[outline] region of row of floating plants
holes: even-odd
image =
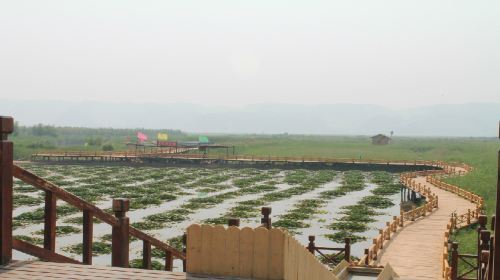
[[[146,168],[118,167],[56,166],[42,166],[34,164],[26,167],[37,174],[41,174],[59,183],[65,189],[84,199],[95,203],[108,202],[115,197],[131,198],[131,211],[157,206],[169,201],[180,201],[174,208],[144,216],[132,224],[142,230],[157,230],[196,218],[195,214],[220,205],[231,206],[221,216],[208,219],[202,222],[226,224],[228,218],[254,219],[260,216],[260,206],[272,206],[272,202],[286,201],[293,197],[300,198],[287,213],[272,218],[277,220],[273,225],[286,228],[293,232],[309,226],[308,221],[323,208],[328,201],[365,188],[365,174],[358,171],[345,171],[340,186],[332,190],[325,190],[318,193],[317,198],[300,200],[301,196],[316,190],[336,178],[337,172],[331,171],[290,170],[224,169]],[[344,207],[339,218],[329,226],[340,236],[329,236],[334,240],[342,240],[349,228],[360,231],[376,219],[372,218],[379,214],[377,209],[382,209],[390,205],[391,201],[385,197],[398,191],[399,185],[394,184],[392,174],[372,172],[369,179],[378,186],[372,190],[373,195],[363,198],[363,203]],[[15,223],[19,227],[43,222],[43,209],[35,206],[43,204],[43,192],[16,180],[15,191],[16,195],[16,207],[25,207],[30,210],[16,216]],[[81,231],[82,216],[71,215],[79,211],[63,204],[57,215],[64,224],[58,225],[57,236],[67,236]],[[94,255],[109,254],[111,241],[108,233],[98,237]],[[30,236],[17,235],[38,244],[43,241],[41,231],[33,231]],[[63,248],[67,253],[80,254],[82,244],[72,244]],[[166,240],[170,245],[180,249],[182,245],[182,235]],[[130,266],[139,266],[143,263],[141,259],[132,259]],[[153,255],[159,259],[163,253],[159,250],[154,250]],[[162,264],[157,262],[155,268],[161,268]],[[356,242],[356,236],[350,236]]]
[[[167,201],[175,200],[179,195],[189,195],[190,193],[184,192],[179,185],[186,182],[200,180],[200,186],[208,182],[217,183],[225,181],[231,178],[238,178],[237,172],[227,172],[228,170],[195,169],[184,172],[174,169],[153,169],[153,173],[143,169],[138,173],[135,169],[115,167],[84,168],[72,166],[49,166],[31,165],[25,167],[37,174],[42,175],[60,185],[67,190],[82,198],[93,202],[107,200],[113,197],[126,197],[132,199],[131,210],[146,208],[150,205],[158,205]],[[43,203],[43,192],[16,179],[15,192],[23,193],[16,196],[15,203],[17,207],[32,206]],[[37,208],[33,210],[24,212],[15,217],[14,223],[16,227],[22,227],[31,224],[43,223],[43,208]],[[82,217],[77,216],[64,219],[63,223],[74,224],[81,227],[65,226],[58,226],[57,235],[62,236],[81,231]],[[57,209],[58,219],[78,212],[76,208],[61,204]],[[95,254],[103,254],[107,252],[104,245],[110,242],[102,241],[100,245],[95,247]],[[43,238],[36,236],[42,233],[38,231],[32,233],[31,240],[35,243],[39,244]],[[180,219],[177,214],[187,213],[181,209],[174,212],[171,220]],[[68,246],[65,251],[78,252],[78,246]],[[217,189],[226,189],[227,185],[217,185]],[[29,238],[22,235],[16,235],[20,238]],[[94,223],[99,223],[98,219],[94,219]],[[139,182],[144,179],[147,183]],[[111,212],[109,208],[104,210]],[[221,174],[223,172],[230,174]],[[200,175],[206,176],[200,178]]]
[[[297,233],[297,230],[310,227],[310,224],[306,223],[307,220],[311,220],[315,214],[321,213],[321,208],[327,204],[329,200],[343,196],[350,192],[362,190],[365,188],[365,178],[362,172],[358,171],[348,171],[343,174],[342,180],[339,186],[333,190],[328,190],[321,192],[316,198],[301,201],[295,204],[292,209],[288,210],[285,214],[279,216],[279,220],[273,224],[276,226],[282,227],[293,233]],[[332,180],[334,178],[327,178]]]
[[[272,202],[283,200],[312,191],[321,185],[331,181],[335,178],[337,172],[331,171],[320,171],[312,172],[307,175],[302,169],[297,171],[288,171],[285,177],[284,181],[295,185],[288,188],[274,191],[269,187],[278,183],[274,181],[268,182],[265,184],[255,185],[248,189],[255,193],[256,191],[260,192],[265,192],[265,194],[254,199],[237,202],[237,205],[231,208],[224,214],[216,218],[210,218],[203,221],[204,223],[219,224],[225,224],[229,218],[235,218],[246,219],[258,217],[259,213],[260,207],[267,205],[271,205]],[[306,179],[310,180],[308,184],[305,183]],[[299,176],[301,177],[300,181],[296,180]],[[295,178],[292,183],[291,178]]]
[[[371,172],[371,182],[377,185],[372,191],[371,189],[372,195],[366,196],[357,202],[357,204],[341,207],[340,217],[336,218],[335,221],[328,225],[328,228],[336,231],[335,233],[326,235],[326,237],[336,242],[342,242],[347,237],[349,237],[353,243],[360,241],[366,240],[366,236],[360,235],[360,234],[369,230],[369,224],[376,221],[375,216],[382,215],[380,210],[395,206],[391,199],[387,197],[399,192],[401,187],[400,185],[395,183],[394,176],[386,172],[381,171]]]

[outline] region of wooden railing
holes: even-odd
[[[151,269],[151,247],[153,246],[165,252],[165,270],[172,270],[173,259],[177,258],[185,261],[185,254],[157,239],[129,225],[129,218],[125,216],[129,208],[129,199],[114,199],[112,206],[114,216],[68,192],[48,181],[18,166],[13,164],[13,144],[6,137],[13,131],[13,119],[8,117],[0,117],[0,133],[1,137],[0,150],[0,222],[1,226],[0,243],[0,256],[1,264],[8,263],[12,258],[12,250],[14,249],[47,261],[92,264],[93,217],[112,226],[112,266],[129,267],[129,235],[143,241],[143,268]],[[43,248],[12,237],[13,185],[13,178],[17,178],[28,184],[44,191],[45,195],[44,214],[44,237]],[[83,254],[81,262],[59,254],[55,252],[56,236],[56,222],[57,200],[62,200],[82,211],[83,219]]]
[[[421,206],[405,212],[401,211],[400,216],[394,216],[392,221],[386,223],[386,227],[379,230],[379,234],[373,239],[373,245],[365,250],[363,255],[357,265],[373,266],[377,260],[380,253],[384,248],[386,242],[390,241],[392,235],[405,226],[405,221],[414,221],[419,218],[424,217],[438,207],[439,202],[438,197],[430,191],[430,189],[415,181],[414,178],[418,176],[424,176],[430,174],[436,174],[444,171],[434,170],[429,171],[425,171],[402,173],[400,176],[400,182],[409,189],[418,193],[419,193],[426,198],[426,202]]]
[[[56,201],[59,199],[83,211],[83,252],[82,263],[91,265],[92,261],[93,217],[112,226],[112,266],[128,267],[129,243],[129,235],[135,237],[143,242],[143,268],[151,269],[151,246],[158,248],[166,253],[165,266],[165,270],[172,270],[173,257],[185,260],[184,254],[165,243],[129,225],[129,221],[125,214],[129,209],[129,199],[114,199],[112,207],[115,216],[108,213],[49,182],[16,165],[13,165],[13,176],[44,191],[45,192],[44,237],[44,249],[53,252],[55,251],[56,207]],[[50,261],[55,261],[54,259],[46,256],[39,250],[33,250],[29,251],[25,250],[25,245],[15,249],[25,252]],[[24,243],[19,240],[18,243]]]
[[[487,225],[487,216],[483,215],[478,217],[477,239],[477,254],[460,254],[458,250],[458,243],[454,242],[451,242],[450,237],[454,228],[454,218],[451,218],[445,234],[443,253],[443,279],[460,280],[469,280],[473,279],[484,280],[492,280],[492,269],[494,245],[494,238],[486,227]],[[459,272],[459,263],[463,264],[463,271]],[[493,231],[494,227],[494,219],[492,219],[491,228]],[[448,255],[449,250],[451,255],[449,257]]]
[[[459,187],[442,181],[443,176],[439,175],[440,176],[426,176],[426,181],[437,187],[457,195],[475,204],[476,205],[475,209],[468,209],[466,213],[453,213],[447,226],[447,230],[445,231],[444,236],[442,259],[442,275],[444,279],[468,279],[466,278],[460,278],[457,272],[458,268],[456,265],[460,256],[462,259],[469,258],[471,256],[457,254],[456,257],[455,267],[452,267],[449,262],[450,239],[454,230],[469,226],[470,225],[477,222],[479,217],[483,213],[484,203],[484,199],[480,196],[472,192],[463,189]],[[449,175],[463,175],[463,171],[449,170]],[[461,167],[468,171],[473,170],[465,165]],[[479,267],[475,267],[476,271]],[[452,250],[455,245],[452,245]],[[479,260],[478,256],[475,258]]]
[[[277,228],[268,229],[264,226],[254,229],[246,227],[240,228],[233,226],[226,227],[222,226],[200,225],[194,224],[187,228],[187,273],[200,274],[214,276],[226,276],[238,278],[300,280],[338,280],[336,276],[312,254],[294,238],[285,231]]]
[[[64,151],[56,152],[58,151],[46,152],[34,153],[31,158],[46,157],[54,157],[52,156],[61,157],[129,157],[146,156],[165,155],[169,154],[183,153],[187,151],[193,150],[195,148],[187,148],[167,149],[163,149],[159,148],[154,151],[131,150],[127,151]]]
[[[118,151],[116,152],[62,152],[40,153],[33,154],[32,157],[36,158],[58,156],[72,157],[85,156],[91,157],[94,156],[145,156],[175,159],[199,159],[212,160],[235,161],[247,161],[264,162],[268,161],[285,162],[307,162],[330,163],[374,164],[397,165],[413,165],[426,166],[440,168],[452,168],[449,164],[441,161],[415,160],[397,160],[375,159],[334,158],[318,157],[298,157],[276,156],[233,155],[201,154],[188,154],[170,153],[166,152],[162,153],[155,153],[127,151],[123,152]],[[459,166],[459,163],[452,166]]]
[[[351,238],[345,238],[344,243],[344,247],[328,247],[316,246],[315,241],[315,236],[311,234],[308,238],[309,242],[307,248],[309,252],[313,254],[318,253],[324,260],[324,262],[331,266],[334,266],[339,264],[341,260],[344,260],[350,264],[354,262],[351,259]],[[330,251],[335,253],[329,254],[323,253],[326,251]]]

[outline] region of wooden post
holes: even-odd
[[[187,235],[188,234],[184,233],[182,238],[183,250],[182,250],[185,256],[186,256],[187,246],[186,247],[187,239]],[[182,260],[183,264],[183,272],[186,272],[186,259],[184,259]]]
[[[165,251],[165,271],[172,271],[173,269],[173,256],[171,252],[169,251]]]
[[[467,225],[470,225],[471,221],[471,211],[472,210],[468,209],[467,216]]]
[[[145,240],[143,240],[143,251],[142,268],[145,269],[150,269],[152,268],[151,257],[151,244],[149,241]]]
[[[261,220],[261,224],[267,228],[267,229],[271,229],[272,224],[271,221],[270,215],[272,211],[272,208],[270,207],[263,207],[261,208],[261,212],[263,216],[263,217]]]
[[[490,246],[489,242],[491,237],[491,233],[489,231],[485,230],[481,230],[479,234],[480,239],[479,241],[478,252],[478,266],[477,279],[484,279],[483,274],[483,264],[487,264],[489,260],[483,260],[482,256],[482,252],[484,251],[488,251],[490,247]]]
[[[311,254],[312,252],[313,256],[315,253],[315,236],[313,235],[309,235],[308,239],[309,241],[307,248]]]
[[[404,214],[403,210],[400,210],[400,227],[403,227],[404,225]]]
[[[240,225],[240,219],[236,218],[232,218],[228,219],[228,226],[234,226],[239,227]]]
[[[126,213],[129,209],[129,199],[113,199],[112,208],[116,218],[118,219],[117,224],[112,227],[112,266],[123,267],[128,267],[129,265],[129,219],[126,215]]]
[[[365,249],[364,251],[365,257],[366,255],[365,260],[365,265],[368,266],[370,261],[369,258],[369,249]]]
[[[458,276],[458,243],[454,242],[452,243],[451,260],[451,280],[457,280]]]
[[[44,219],[44,249],[54,252],[55,250],[56,226],[56,205],[57,199],[51,191],[45,191],[45,196]]]
[[[480,279],[481,271],[481,254],[482,248],[481,250],[482,239],[481,235],[484,234],[481,232],[485,231],[487,222],[487,216],[483,215],[482,215],[478,217],[478,220],[479,226],[477,230],[477,250],[478,254],[477,261],[478,265],[477,278]],[[488,242],[489,240],[489,235],[488,237]]]
[[[384,237],[384,231],[381,229],[379,229],[379,235],[381,236],[381,240],[379,249],[383,249]]]
[[[495,250],[494,237],[490,237],[490,243],[489,241],[490,246],[489,251],[490,253],[489,258],[488,275],[488,279],[486,280],[493,280],[493,270],[494,256]]]
[[[351,239],[349,238],[345,238],[345,246],[344,255],[344,259],[349,263],[351,262],[350,258],[351,250]]]
[[[386,222],[387,233],[386,236],[386,240],[390,240],[391,233],[390,222]]]
[[[13,177],[12,173],[13,165],[13,143],[8,140],[8,135],[12,133],[14,128],[14,122],[12,117],[0,116],[0,229],[0,264],[7,264],[12,258],[12,223],[13,201]]]
[[[494,253],[493,266],[493,279],[497,279],[500,278],[500,250],[496,249]],[[500,152],[499,150],[497,157],[498,162],[497,171],[497,184],[496,201],[499,202],[500,200]],[[494,234],[495,242],[500,240],[500,223],[499,221],[495,219],[495,229]],[[500,203],[496,203],[496,207],[495,216],[500,216]],[[500,124],[499,126],[499,139],[500,137]]]
[[[82,262],[85,264],[91,265],[92,263],[93,237],[93,216],[90,210],[84,210],[83,213],[83,251]]]

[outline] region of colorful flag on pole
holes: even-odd
[[[143,142],[148,140],[148,136],[146,134],[139,132],[137,132],[137,138],[139,142]]]
[[[167,141],[168,139],[168,134],[166,133],[158,133],[157,136],[157,140],[160,141]]]

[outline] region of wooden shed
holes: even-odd
[[[377,135],[371,137],[372,141],[372,144],[377,145],[386,145],[390,143],[391,142],[391,138],[385,135],[381,134],[377,134]]]

